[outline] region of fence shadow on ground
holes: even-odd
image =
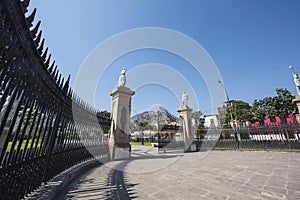
[[[148,152],[152,149],[141,150],[133,149],[132,154],[134,155],[127,160],[119,161],[113,161],[91,170],[80,178],[78,178],[77,183],[73,184],[73,187],[66,193],[62,199],[122,199],[122,200],[142,198],[136,195],[135,186],[139,185],[139,183],[133,183],[128,180],[126,176],[126,167],[130,164],[135,161],[142,160],[154,161],[155,162],[162,159],[175,159],[181,155],[176,154],[174,155],[170,155]]]
[[[67,190],[70,189],[69,191],[61,195],[58,199],[126,199],[132,199],[137,198],[133,188],[138,184],[133,184],[129,182],[126,179],[122,170],[126,165],[129,161],[123,161],[116,166],[116,168],[110,168],[105,165],[101,165],[101,166],[93,169],[88,172],[80,177],[73,183],[71,188],[66,188]]]

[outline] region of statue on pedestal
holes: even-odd
[[[183,92],[181,100],[182,102],[182,107],[188,107],[188,96],[186,92]]]
[[[300,82],[297,74],[293,72],[294,81],[295,83],[298,95],[299,97],[300,95]]]
[[[109,93],[112,98],[111,123],[109,138],[109,151],[110,159],[113,160],[128,159],[131,155],[131,147],[129,139],[130,139],[130,124],[131,102],[131,98],[135,92],[130,90],[129,88],[125,87],[126,79],[126,69],[124,66],[119,77],[118,83],[118,87],[114,89]]]
[[[188,107],[188,96],[186,92],[183,92],[181,99],[181,107],[177,109],[179,121],[182,131],[182,133],[181,133],[184,145],[184,150],[185,152],[194,151],[195,144],[192,144],[193,142],[194,137],[192,131],[192,119],[191,115],[192,109]]]
[[[291,66],[288,67],[293,70],[292,72],[294,80],[294,81],[296,88],[298,96],[300,96],[300,81],[298,75],[294,72],[294,68]]]
[[[119,78],[118,87],[122,86],[123,88],[125,86],[126,80],[126,69],[124,66],[120,74]]]

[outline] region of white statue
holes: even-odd
[[[296,86],[296,91],[297,89],[298,96],[300,96],[300,81],[297,74],[294,72],[294,70],[293,66],[290,65],[289,68],[290,69],[292,70],[293,78],[294,78],[294,82]]]
[[[296,87],[298,95],[299,97],[300,95],[300,81],[297,74],[295,72],[291,72],[293,73],[294,80]]]
[[[124,88],[126,81],[126,69],[124,66],[120,74],[119,78],[118,87],[123,86]]]
[[[188,107],[188,96],[186,92],[183,92],[181,102],[182,100],[182,107]]]

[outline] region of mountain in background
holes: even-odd
[[[160,107],[159,108],[157,111],[146,111],[142,113],[135,115],[131,117],[131,129],[136,129],[141,127],[142,126],[148,129],[153,130],[157,130],[157,128],[158,120],[160,125],[168,122],[177,121],[177,117],[170,113],[166,108]]]

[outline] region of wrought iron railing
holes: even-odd
[[[104,116],[97,115],[98,111],[85,103],[69,87],[70,76],[65,82],[53,60],[51,64],[51,54],[48,55],[48,48],[44,49],[44,39],[42,39],[42,31],[38,31],[41,21],[32,27],[36,10],[26,17],[29,0],[0,0],[0,107],[0,199],[20,199],[54,176],[70,167],[90,159],[100,158],[108,160],[108,144],[103,132],[109,129],[110,119]]]
[[[158,137],[158,152],[162,152],[179,151],[184,151],[184,144],[182,132],[182,126],[172,125],[164,125],[159,132]]]
[[[198,145],[199,149],[224,149],[253,149],[284,150],[300,150],[300,125],[283,125],[281,126],[266,126],[254,128],[252,127],[243,127],[236,130],[239,139],[237,141],[234,135],[234,130],[229,128],[212,130],[210,131],[212,134],[215,133],[214,139],[210,139],[209,135],[207,134],[207,130],[202,131],[202,138],[198,140]]]

